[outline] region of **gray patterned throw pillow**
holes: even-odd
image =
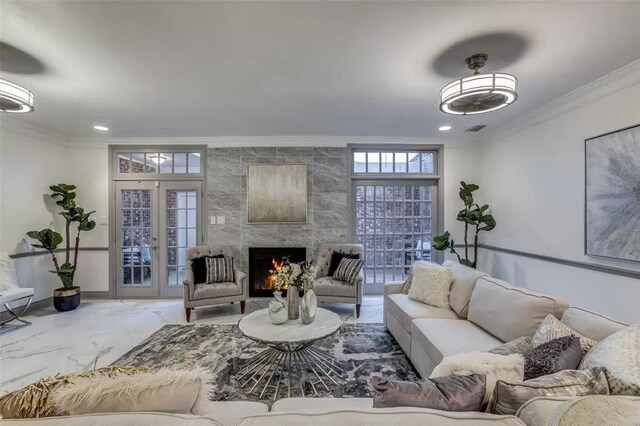
[[[234,262],[232,257],[225,256],[221,258],[213,257],[206,257],[207,275],[207,283],[211,284],[214,283],[233,282],[235,281],[234,272]]]
[[[332,277],[336,280],[345,282],[352,285],[354,284],[358,276],[358,275],[364,264],[364,259],[354,259],[342,258],[337,268]]]
[[[529,380],[538,377],[555,373],[564,370],[572,370],[578,367],[581,360],[581,352],[580,339],[575,336],[564,336],[545,343],[533,349],[525,355],[524,374],[524,379]]]
[[[491,353],[503,355],[518,354],[524,355],[531,351],[534,347],[533,339],[528,336],[522,336],[498,346],[489,351]]]

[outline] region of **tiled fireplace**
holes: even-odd
[[[277,262],[281,262],[284,257],[288,257],[290,262],[295,263],[306,260],[306,247],[249,247],[249,293],[250,297],[268,297],[272,296],[274,288],[274,281],[271,276],[270,270],[274,270]],[[287,291],[283,289],[285,295]]]

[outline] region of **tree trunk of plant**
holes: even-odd
[[[474,258],[473,265],[474,269],[477,268],[477,262],[478,244],[478,240],[479,228],[480,227],[476,226],[476,231],[474,239]]]
[[[69,263],[70,257],[70,223],[67,219],[65,229],[66,238],[65,239],[66,246],[66,250],[65,263]]]
[[[78,235],[76,237],[75,244],[74,257],[73,264],[72,281],[73,282],[75,275],[76,270],[77,262],[79,248],[80,236],[79,238],[80,231],[78,231]]]
[[[464,235],[465,251],[465,258],[468,259],[469,259],[468,250],[468,224],[469,223],[465,222],[465,231]]]
[[[50,253],[51,253],[52,258],[56,272],[59,272],[60,270],[59,265],[57,259],[54,254],[52,250]]]

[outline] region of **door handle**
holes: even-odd
[[[154,251],[158,250],[159,247],[157,243],[158,239],[155,237],[153,237],[152,240],[152,248]]]

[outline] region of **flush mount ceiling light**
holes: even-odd
[[[8,80],[0,79],[0,110],[5,112],[16,113],[23,113],[32,112],[34,109],[34,94],[25,88]]]
[[[439,131],[448,131],[452,129],[452,126],[448,125],[443,125],[438,128]]]
[[[481,74],[478,70],[484,66],[488,58],[487,54],[475,54],[466,59],[467,66],[474,71],[473,75],[453,81],[445,86],[440,93],[441,102],[440,109],[444,113],[460,115],[466,115],[479,114],[494,111],[506,107],[517,100],[517,79],[512,75],[504,73],[495,73]]]

